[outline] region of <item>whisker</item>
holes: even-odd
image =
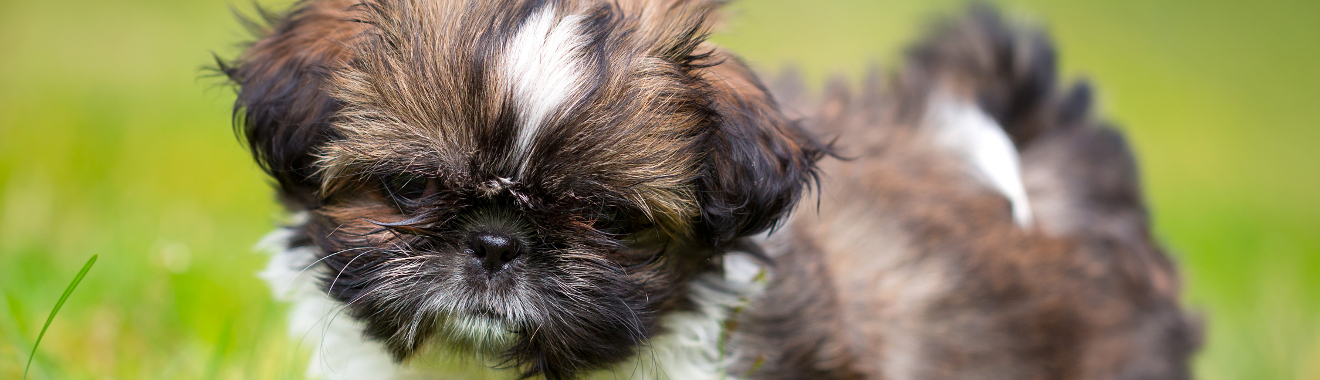
[[[361,253],[354,257],[339,270],[336,276],[331,283],[327,288],[326,292],[333,292],[333,289],[336,284],[338,279],[342,276],[343,272],[347,270],[351,265],[356,260],[364,255],[378,251],[373,249],[366,252]]]
[[[322,256],[321,258],[314,261],[306,266],[297,274],[287,282],[285,286],[281,290],[281,294],[286,292],[288,288],[297,278],[299,276],[316,264],[334,255],[336,255],[354,250],[367,249],[372,249],[369,247],[360,247],[356,248],[350,248],[346,249],[327,255]]]

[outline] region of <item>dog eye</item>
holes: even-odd
[[[392,177],[385,181],[385,186],[390,195],[397,201],[401,203],[409,203],[414,202],[424,197],[434,194],[437,189],[437,183],[434,179],[427,177],[404,173]]]
[[[631,237],[637,233],[647,231],[655,228],[655,224],[643,215],[640,215],[617,210],[608,210],[597,221],[597,230],[619,237]]]

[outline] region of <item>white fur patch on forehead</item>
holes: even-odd
[[[1004,195],[1011,203],[1013,218],[1018,225],[1026,227],[1032,224],[1032,213],[1021,175],[1021,167],[1018,153],[1010,138],[997,122],[974,104],[960,100],[946,94],[937,94],[931,97],[927,119],[935,129],[935,138],[938,143],[965,161],[972,171],[989,186]]]
[[[556,116],[569,111],[576,106],[585,85],[584,59],[583,53],[586,40],[579,31],[582,16],[574,15],[566,16],[557,20],[554,7],[546,6],[537,11],[526,20],[506,46],[500,66],[501,76],[510,87],[515,105],[519,113],[520,120],[514,154],[518,157],[528,157],[531,143],[541,128]]]

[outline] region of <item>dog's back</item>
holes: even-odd
[[[884,83],[873,77],[855,94],[838,85],[830,88],[820,106],[805,107],[791,89],[782,93],[781,102],[806,112],[804,122],[827,138],[834,137],[840,159],[825,159],[819,202],[804,201],[793,220],[764,244],[776,262],[770,287],[742,316],[738,324],[739,366],[731,373],[769,379],[833,378],[904,379],[1188,379],[1188,359],[1199,343],[1200,326],[1179,307],[1179,281],[1175,268],[1152,237],[1132,154],[1120,133],[1092,117],[1089,87],[1082,83],[1064,89],[1056,83],[1054,50],[1043,34],[1012,29],[988,8],[975,8],[965,16],[942,23],[931,37],[910,50],[903,72]]]

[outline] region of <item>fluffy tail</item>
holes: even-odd
[[[907,51],[905,69],[898,79],[905,99],[931,100],[933,95],[945,94],[975,105],[997,123],[1020,149],[1028,146],[1035,137],[1056,127],[1074,125],[1087,119],[1091,106],[1091,90],[1086,83],[1078,83],[1065,90],[1057,84],[1056,53],[1053,43],[1043,31],[1009,25],[998,12],[985,4],[972,5],[964,15],[937,23],[927,38]],[[922,106],[926,103],[913,103],[912,106]]]
[[[936,24],[932,34],[908,50],[905,66],[896,83],[905,107],[923,116],[923,124],[933,127],[937,139],[965,159],[990,184],[1014,201],[1015,209],[1019,202],[1036,206],[1031,211],[1047,231],[1063,234],[1099,233],[1103,225],[1124,225],[1122,233],[1132,239],[1149,229],[1134,158],[1122,134],[1093,117],[1091,87],[1083,82],[1063,87],[1057,78],[1055,47],[1043,31],[1008,24],[992,7],[975,5],[962,15]]]
[[[905,108],[919,110],[922,120],[940,145],[963,161],[986,185],[999,192],[1011,201],[1013,219],[1025,228],[1033,224],[1034,214],[1023,180],[1019,151],[1046,128],[1057,124],[1060,114],[1073,119],[1086,112],[1086,87],[1076,90],[1081,104],[1060,108],[1055,83],[1055,54],[1052,45],[1042,33],[1016,29],[1007,25],[996,12],[984,5],[972,6],[965,16],[939,23],[931,36],[911,49],[899,85]]]

